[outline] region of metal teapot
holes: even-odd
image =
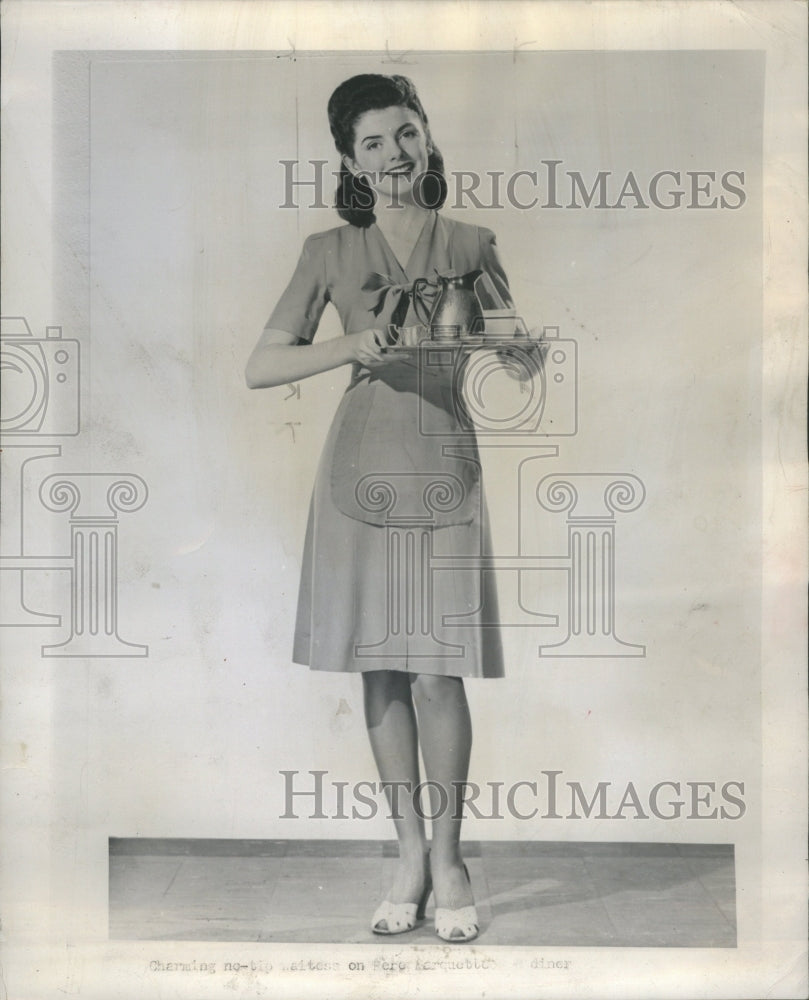
[[[461,276],[438,274],[435,282],[423,277],[415,280],[413,284],[413,304],[417,315],[429,328],[432,339],[454,339],[481,331],[483,327],[483,317],[481,304],[474,287],[476,280],[483,272],[479,270],[473,270]],[[423,286],[432,286],[437,290],[428,314],[420,293]]]

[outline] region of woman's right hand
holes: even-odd
[[[386,341],[385,331],[381,329],[368,329],[358,333],[347,335],[346,340],[350,342],[350,348],[353,359],[368,369],[372,369],[388,364],[395,359],[395,355],[382,350],[382,346]]]
[[[295,335],[284,331],[267,328],[263,333],[252,353],[246,367],[246,381],[249,388],[267,388],[291,383],[356,361],[368,368],[377,368],[398,360],[398,354],[383,351],[381,346],[385,341],[385,331],[369,329],[356,334],[335,337],[318,344],[304,344]]]

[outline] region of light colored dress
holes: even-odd
[[[420,375],[418,361],[411,356],[371,372],[356,363],[324,447],[310,507],[303,558],[292,660],[319,670],[355,672],[384,669],[462,677],[495,677],[504,675],[493,571],[463,564],[491,551],[476,440],[455,411],[451,365]],[[394,315],[407,326],[418,320],[407,292],[415,278],[482,269],[489,278],[477,285],[485,309],[512,305],[492,231],[431,212],[403,268],[375,223],[366,229],[347,225],[308,237],[291,280],[266,325],[311,342],[328,301],[336,307],[346,334],[385,328]]]

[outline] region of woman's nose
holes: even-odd
[[[394,161],[406,158],[404,147],[399,139],[392,139],[389,154],[389,158]]]

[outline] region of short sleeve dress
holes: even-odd
[[[452,365],[428,373],[412,355],[404,358],[372,372],[357,364],[339,405],[321,457],[310,506],[304,546],[292,660],[318,670],[353,672],[389,670],[463,677],[498,677],[504,675],[494,574],[479,562],[492,552],[477,444],[454,404]],[[265,326],[291,333],[305,343],[313,339],[324,308],[330,301],[338,311],[345,334],[385,327],[393,318],[407,326],[418,322],[408,290],[416,278],[481,269],[489,278],[477,283],[484,307],[511,306],[511,297],[492,231],[430,212],[408,261],[402,267],[375,223],[365,229],[348,224],[307,238],[293,276]]]

